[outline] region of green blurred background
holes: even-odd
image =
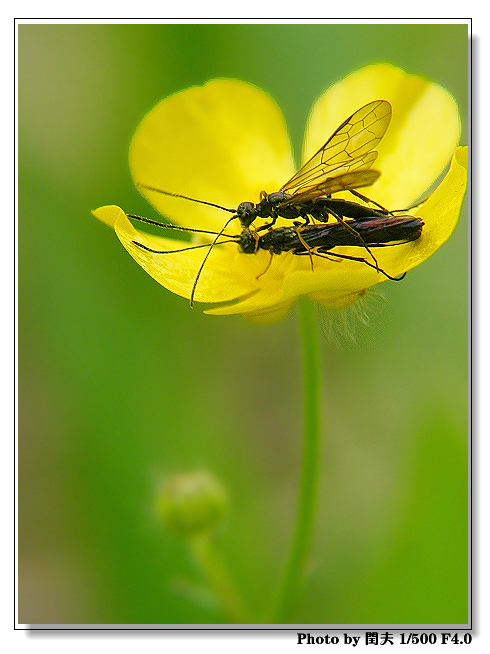
[[[245,601],[257,612],[264,608],[289,543],[298,484],[301,441],[301,373],[296,312],[270,326],[253,326],[238,317],[212,318],[162,288],[129,258],[112,231],[91,217],[90,209],[114,202],[131,212],[158,218],[131,183],[127,161],[128,144],[142,116],[166,95],[217,76],[242,79],[268,90],[284,111],[296,153],[300,150],[304,125],[312,103],[332,83],[365,64],[386,61],[442,84],[457,98],[464,127],[461,143],[467,143],[468,25],[190,25],[23,25],[18,26],[19,96],[19,617],[20,623],[213,624],[227,621],[220,611],[175,592],[175,580],[202,581],[184,543],[160,528],[154,516],[155,489],[161,476],[181,471],[210,470],[228,490],[230,510],[216,537]],[[343,336],[336,345],[323,338],[324,396],[324,458],[319,513],[307,587],[291,622],[306,624],[447,624],[467,622],[467,202],[452,240],[400,284],[382,284],[386,299],[381,310],[370,310],[371,323],[356,325],[356,343]]]

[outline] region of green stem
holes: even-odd
[[[307,298],[301,298],[298,304],[300,327],[302,342],[303,372],[303,407],[304,433],[301,478],[295,526],[285,567],[277,591],[270,618],[270,623],[287,623],[292,604],[297,601],[313,532],[319,481],[321,445],[321,387],[320,344],[315,304]]]
[[[189,539],[189,546],[202,572],[215,596],[218,600],[224,613],[227,615],[231,623],[238,624],[249,624],[251,620],[244,606],[237,590],[225,564],[214,547],[213,537],[209,534],[204,534]]]

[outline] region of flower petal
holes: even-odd
[[[426,201],[410,212],[423,219],[425,224],[421,238],[417,242],[416,256],[411,257],[409,263],[409,269],[421,263],[431,256],[440,246],[448,240],[458,223],[461,205],[466,191],[468,162],[468,146],[460,146],[456,151],[452,159],[449,171],[443,180]]]
[[[193,244],[148,234],[135,229],[123,210],[116,206],[104,206],[92,212],[98,219],[107,224],[112,224],[121,243],[137,263],[160,284],[172,292],[189,299],[197,273],[206,254],[206,248],[178,251]],[[253,257],[245,257],[239,264],[234,260],[238,256],[246,256],[240,254],[236,244],[232,243],[214,248],[212,255],[208,259],[200,277],[195,296],[196,301],[210,303],[231,301],[257,291],[258,287],[255,279],[257,262]],[[169,254],[150,252],[134,243],[159,251],[170,252]]]
[[[289,252],[271,256],[268,252],[261,250],[254,254],[243,254],[235,243],[217,245],[207,260],[198,283],[195,297],[196,301],[210,303],[235,302],[209,311],[216,314],[248,313],[263,314],[271,311],[284,310],[298,297],[303,294],[322,292],[329,288],[335,297],[346,295],[380,281],[377,272],[357,262],[343,261],[333,261],[314,256],[314,271],[308,256],[296,256]],[[96,217],[107,224],[112,224],[122,244],[134,259],[157,281],[169,290],[184,297],[189,298],[198,271],[204,259],[207,248],[175,251],[192,244],[148,234],[135,229],[121,208],[114,206],[106,206],[93,211]],[[169,254],[150,252],[136,244],[159,251],[170,252]],[[344,247],[342,251],[353,250]]]
[[[136,184],[144,184],[234,209],[243,201],[259,202],[260,190],[276,191],[293,173],[294,167],[290,143],[283,114],[270,95],[253,85],[236,80],[215,79],[200,87],[193,87],[168,97],[155,106],[145,117],[137,129],[130,147],[129,159],[132,175]],[[216,209],[139,188],[159,212],[181,225],[219,230],[228,216]]]
[[[313,270],[308,256],[297,256],[289,252],[274,256],[273,262],[264,278],[273,270],[275,261],[289,262],[290,271],[286,270],[286,266],[277,267],[275,271],[276,277],[273,284],[264,285],[257,293],[233,304],[207,310],[207,313],[216,315],[239,314],[264,314],[270,312],[284,312],[300,295],[308,295],[317,299],[321,297],[323,302],[335,307],[343,306],[359,299],[368,287],[387,278],[361,262],[342,260],[329,260],[313,255]],[[354,252],[354,256],[360,256],[359,249],[347,248],[337,248],[338,252],[348,254]]]
[[[440,176],[459,142],[461,127],[457,105],[451,94],[440,86],[389,64],[374,64],[361,69],[349,75],[328,89],[315,104],[309,116],[303,151],[303,162],[313,155],[343,121],[368,102],[379,99],[388,100],[392,106],[392,122],[377,149],[379,155],[372,168],[382,171],[381,177],[364,193],[390,210],[400,209],[411,206]]]

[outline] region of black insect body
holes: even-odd
[[[422,219],[406,215],[400,216],[388,216],[382,215],[365,219],[348,221],[346,229],[346,223],[313,224],[274,228],[257,237],[257,233],[247,229],[243,230],[237,242],[242,252],[250,254],[260,249],[269,251],[271,255],[289,251],[296,255],[320,256],[331,259],[345,259],[361,262],[375,269],[390,280],[400,281],[405,275],[396,279],[363,257],[359,257],[330,251],[337,247],[346,246],[359,247],[358,236],[362,239],[363,246],[376,247],[394,246],[417,240],[421,236],[423,224]]]
[[[314,254],[318,252],[327,252],[336,247],[347,246],[359,246],[352,234],[342,223],[315,224],[273,228],[258,237],[256,232],[248,229],[244,230],[239,236],[234,237],[242,252],[249,254],[255,253],[259,249],[267,250],[274,254],[291,251],[295,254],[307,254],[314,249]],[[417,240],[422,232],[423,222],[420,218],[405,215],[401,216],[384,216],[354,221],[349,221],[348,225],[360,235],[364,243],[372,247],[381,247],[398,245]]]
[[[360,236],[363,246],[376,247],[394,246],[417,240],[421,235],[424,222],[419,218],[407,215],[395,216],[374,212],[377,214],[346,222],[340,222],[306,224],[298,223],[291,227],[282,227],[272,228],[262,234],[247,228],[237,235],[219,234],[202,230],[195,230],[173,225],[164,224],[134,215],[128,214],[128,217],[171,229],[209,234],[224,239],[215,243],[216,247],[228,243],[237,243],[243,254],[254,254],[260,249],[268,251],[272,256],[291,251],[295,255],[304,255],[324,257],[332,260],[343,259],[361,262],[375,269],[389,279],[398,281],[404,277],[394,278],[365,258],[333,252],[333,248],[345,246],[361,247],[358,241]],[[170,254],[187,250],[209,247],[209,244],[193,245],[176,250],[164,251],[152,249],[134,240],[134,244],[141,248],[156,254]]]

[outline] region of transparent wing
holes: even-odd
[[[377,157],[377,153],[374,149],[384,135],[391,119],[391,104],[385,100],[378,100],[367,104],[358,110],[342,124],[318,151],[280,190],[295,195],[294,201],[310,199],[335,192],[332,188],[337,188],[334,179],[344,178],[344,184],[340,190],[357,187],[371,185],[379,175],[375,170],[376,176],[362,175],[363,170],[365,174]],[[344,186],[348,181],[350,186]]]
[[[369,169],[349,172],[333,177],[329,177],[322,182],[315,186],[308,188],[293,195],[287,200],[281,203],[280,207],[292,204],[300,204],[306,201],[315,199],[343,191],[356,189],[372,185],[380,176],[380,171]]]

